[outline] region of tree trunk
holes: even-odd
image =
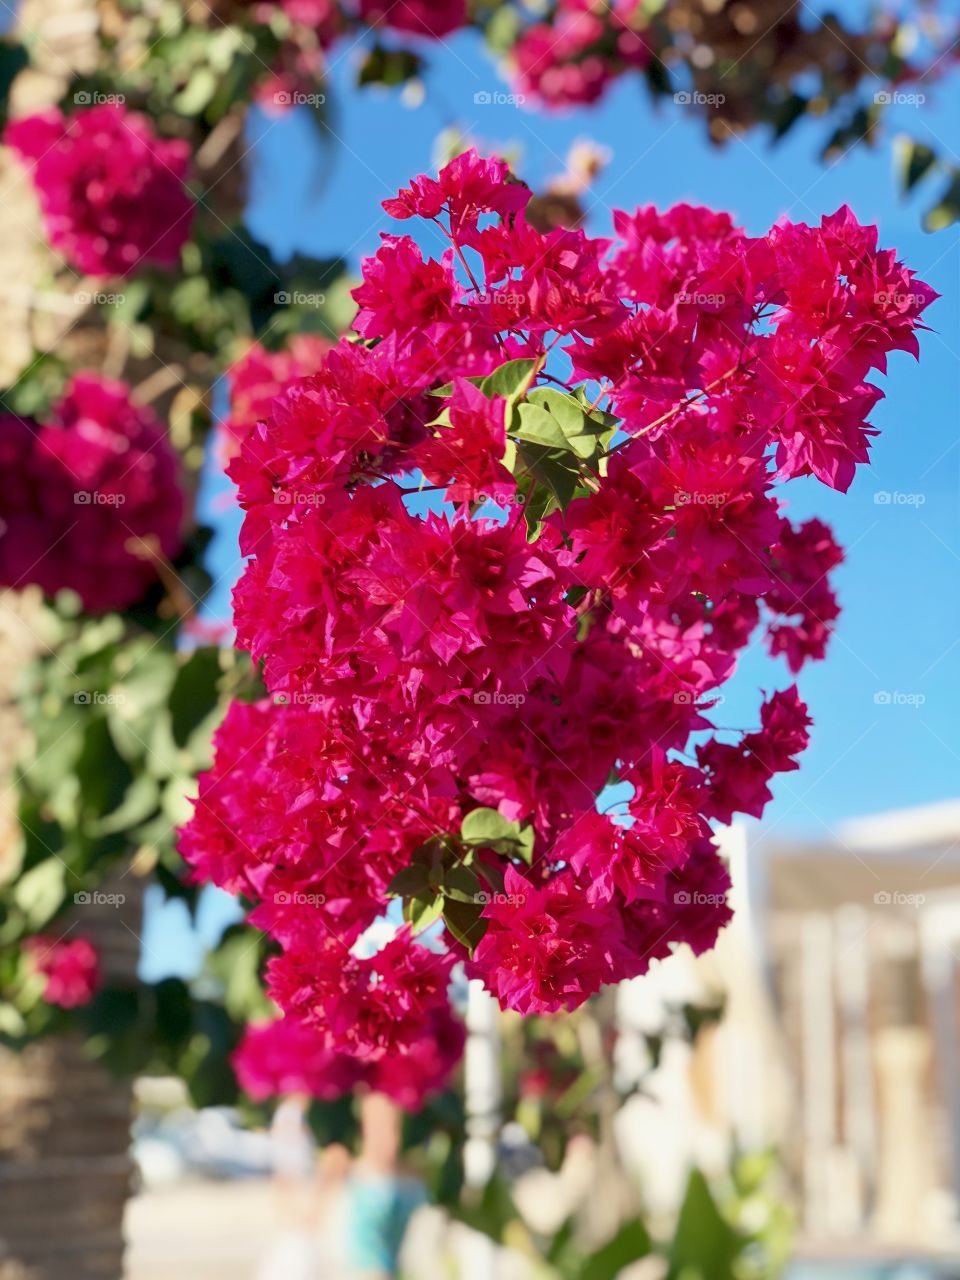
[[[103,1066],[88,1059],[79,1038],[61,1038],[33,1043],[18,1057],[4,1050],[0,1056],[0,1227],[0,1278],[9,1280],[119,1280],[123,1270],[123,1216],[130,1183],[129,1131],[132,1099],[132,1082],[111,1076]]]
[[[117,1077],[89,1056],[80,1036],[44,1039],[15,1054],[0,1047],[0,1280],[119,1280],[123,1273],[123,1217],[131,1182],[130,1135],[133,1081]],[[0,386],[9,386],[30,367],[36,352],[55,350],[71,367],[96,368],[134,384],[135,398],[149,402],[160,417],[175,416],[180,401],[191,409],[208,394],[216,371],[210,358],[183,348],[173,335],[159,334],[155,352],[141,359],[116,345],[75,272],[63,266],[44,244],[36,197],[20,163],[5,149],[0,150],[0,262],[3,266],[0,306],[5,338],[0,358]],[[24,115],[60,101],[73,75],[94,72],[102,58],[101,32],[122,40],[130,16],[111,0],[22,0],[18,25],[31,51],[31,65],[16,78],[11,91],[11,115]],[[77,924],[97,948],[106,984],[135,985],[141,927],[143,884],[129,869],[115,888],[126,897],[121,906],[86,905],[76,909]],[[211,215],[230,225],[242,206],[243,113],[238,109],[195,152],[195,165]],[[14,739],[21,733],[11,696],[13,663],[4,662],[0,680],[0,880],[13,846],[8,789]],[[44,644],[30,618],[21,617],[20,597],[0,593],[0,658],[12,643],[36,653]],[[196,22],[212,20],[207,6],[197,6]]]
[[[119,1280],[123,1273],[123,1216],[131,1179],[130,1132],[133,1081],[117,1076],[90,1058],[79,1035],[45,1039],[28,1045],[20,1054],[0,1049],[0,1280]],[[122,905],[91,903],[75,909],[85,935],[97,946],[104,982],[131,986],[136,979],[142,911],[142,881],[132,872],[120,870],[102,886],[104,894],[123,893]]]

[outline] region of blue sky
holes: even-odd
[[[592,193],[589,229],[600,234],[609,227],[609,208],[689,200],[730,210],[750,232],[762,232],[780,215],[811,222],[847,201],[861,220],[879,224],[882,243],[895,249],[944,296],[928,313],[935,332],[923,336],[921,365],[906,355],[894,355],[874,423],[880,430],[872,470],[861,472],[850,495],[837,495],[813,481],[791,484],[791,508],[796,515],[820,514],[833,524],[849,555],[836,581],[845,612],[827,661],[805,670],[800,682],[817,724],[800,773],[781,779],[766,823],[782,834],[822,837],[843,817],[950,797],[958,791],[956,663],[960,657],[960,540],[957,527],[960,420],[960,247],[956,228],[930,236],[919,228],[919,211],[934,198],[935,184],[906,204],[894,192],[891,147],[859,148],[838,165],[825,169],[816,158],[825,131],[803,123],[775,150],[756,133],[721,150],[707,144],[701,122],[686,108],[669,103],[653,110],[638,79],[623,79],[600,107],[547,117],[507,103],[476,104],[475,95],[506,90],[478,40],[466,32],[432,55],[425,101],[412,110],[394,93],[352,90],[355,56],[345,50],[335,62],[331,146],[320,149],[307,116],[257,120],[250,226],[277,253],[344,254],[355,268],[390,224],[379,203],[417,173],[431,168],[436,137],[454,124],[486,146],[520,149],[522,174],[533,186],[561,170],[571,140],[587,136],[609,148],[613,159]],[[898,107],[894,126],[931,139],[948,155],[960,112],[960,88],[940,89],[921,107]],[[724,724],[749,727],[756,715],[757,690],[781,687],[790,680],[784,668],[755,652],[748,654],[724,711]],[[236,565],[236,513],[217,508],[214,574],[222,576],[212,606],[223,617],[228,607],[227,587]]]

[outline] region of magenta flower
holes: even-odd
[[[44,423],[0,415],[0,584],[11,588],[37,584],[49,595],[66,588],[78,593],[86,609],[94,613],[126,608],[138,602],[157,578],[156,557],[172,558],[180,551],[183,502],[179,465],[162,427],[150,411],[132,404],[127,386],[91,374],[77,374]]]
[[[126,276],[147,265],[172,266],[189,236],[195,203],[185,184],[190,149],[186,141],[157,138],[148,119],[120,104],[106,103],[66,116],[55,108],[9,123],[3,138],[30,167],[50,244],[75,270],[97,276]]]
[[[68,1010],[89,1004],[100,984],[99,959],[93,944],[84,938],[58,940],[39,935],[27,940],[25,947],[33,966],[45,979],[43,997],[47,1002]]]
[[[281,949],[270,965],[271,994],[287,1015],[328,1030],[332,1047],[370,1063],[410,1051],[443,1003],[444,961],[460,957],[505,1006],[527,1014],[575,1007],[606,983],[637,975],[680,944],[707,950],[729,917],[727,875],[710,824],[764,811],[777,775],[797,768],[811,720],[795,685],[763,700],[757,729],[721,728],[717,708],[744,649],[759,637],[795,671],[824,654],[839,609],[828,578],[843,554],[821,521],[794,526],[784,515],[783,485],[803,475],[844,490],[868,456],[869,416],[889,351],[914,349],[931,292],[844,208],[815,226],[781,222],[762,237],[747,236],[727,215],[688,205],[614,213],[611,239],[564,230],[542,233],[525,221],[526,194],[502,163],[467,152],[434,176],[418,176],[385,205],[398,220],[425,219],[449,244],[431,259],[412,236],[387,236],[363,265],[356,333],[328,350],[312,377],[292,380],[248,434],[230,468],[245,515],[241,546],[250,559],[233,599],[239,641],[262,664],[269,697],[230,709],[181,847],[198,873],[253,901],[252,919]],[[353,956],[355,941],[398,895],[414,920],[442,921],[443,958],[402,941],[369,962]],[[591,5],[570,0],[563,12],[582,35],[597,18]],[[611,782],[627,790],[617,809],[603,814]],[[444,504],[424,512],[423,487],[437,488]]]
[[[363,20],[375,25],[384,25],[396,30],[427,37],[442,38],[465,24],[467,19],[467,0],[360,0],[360,15]]]

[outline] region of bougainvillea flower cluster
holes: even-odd
[[[594,102],[600,97],[612,79],[631,68],[642,70],[651,61],[658,42],[656,36],[648,28],[640,0],[617,0],[613,3],[596,4],[589,0],[558,0],[549,21],[536,22],[523,30],[512,52],[516,83],[521,93],[535,98],[550,106],[569,106]]]
[[[96,276],[125,276],[147,265],[173,266],[190,232],[195,201],[185,184],[190,152],[187,141],[157,137],[148,119],[118,103],[102,103],[66,116],[54,108],[9,123],[3,138],[30,167],[50,245],[76,270]]]
[[[180,550],[184,504],[179,463],[160,423],[149,410],[131,403],[129,386],[92,374],[76,374],[43,423],[11,415],[0,415],[0,586],[21,588],[34,583],[51,595],[64,588],[77,592],[88,612],[122,609],[137,603],[156,580],[158,559],[174,557]]]
[[[386,1095],[407,1111],[419,1110],[427,1098],[444,1087],[463,1050],[465,1035],[463,1024],[445,1003],[434,1006],[420,1023],[415,1038],[404,1042],[403,1051],[357,1058],[346,1046],[335,1047],[335,1036],[323,1028],[303,1023],[290,1015],[248,1028],[232,1060],[239,1085],[257,1102],[294,1092],[330,1101],[361,1086]]]
[[[294,335],[287,347],[279,351],[269,351],[257,342],[251,343],[243,355],[232,363],[226,373],[229,413],[222,425],[222,455],[232,457],[257,422],[268,417],[274,400],[290,382],[316,372],[332,343],[317,334]]]
[[[376,982],[354,956],[357,938],[397,898],[414,934],[434,924],[446,949],[509,1008],[532,1014],[573,1008],[605,984],[638,975],[681,942],[703,952],[729,917],[727,876],[710,824],[763,811],[774,775],[797,768],[811,722],[794,684],[763,696],[752,726],[718,729],[714,709],[743,649],[759,633],[793,671],[822,656],[838,609],[827,578],[842,554],[822,522],[792,523],[780,497],[785,482],[806,475],[844,491],[867,458],[878,391],[869,379],[894,349],[916,353],[921,314],[935,296],[844,207],[815,226],[780,222],[762,237],[748,236],[725,215],[689,205],[614,213],[611,236],[533,229],[524,216],[528,193],[503,163],[466,153],[435,178],[423,175],[384,206],[402,224],[363,265],[355,333],[327,352],[317,373],[288,386],[230,466],[245,513],[242,550],[251,557],[234,596],[239,641],[262,663],[268,697],[230,709],[181,847],[198,873],[253,902],[252,920],[277,942],[268,985],[280,1008],[357,1058],[409,1052],[444,982],[437,958],[410,935],[378,961]],[[442,251],[429,257],[403,227],[413,219]]]
[[[33,967],[45,979],[43,999],[66,1010],[90,1004],[100,984],[100,970],[98,954],[93,944],[87,938],[58,939],[37,935],[27,940],[24,949]]]

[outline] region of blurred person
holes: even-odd
[[[399,1275],[399,1254],[408,1225],[415,1211],[427,1202],[426,1190],[418,1177],[402,1168],[400,1161],[403,1110],[383,1094],[369,1092],[360,1099],[360,1154],[353,1163],[346,1178],[344,1201],[345,1253],[349,1280],[390,1280]]]
[[[270,1130],[271,1158],[276,1211],[279,1228],[277,1235],[268,1248],[256,1274],[256,1280],[319,1280],[320,1259],[316,1235],[319,1208],[317,1191],[315,1143],[307,1121],[309,1100],[305,1095],[291,1094],[280,1102],[274,1114]]]

